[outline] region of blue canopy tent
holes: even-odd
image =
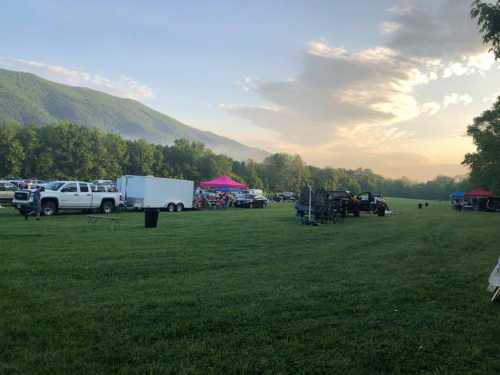
[[[465,192],[455,192],[451,194],[450,195],[450,200],[452,201],[459,200],[463,200],[465,196]]]
[[[222,187],[216,187],[218,188],[213,188],[211,189],[217,192],[229,192],[233,193],[236,192],[240,192],[243,190],[240,188]]]

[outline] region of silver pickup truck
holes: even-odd
[[[60,211],[67,210],[78,210],[82,211],[95,210],[99,210],[103,213],[110,213],[122,204],[120,192],[97,192],[93,191],[93,185],[87,182],[73,181],[55,181],[44,186],[44,190],[41,194],[41,200],[42,214],[46,216],[50,216]],[[13,206],[19,210],[21,214],[25,214],[33,209],[33,194],[34,190],[21,190],[15,192],[13,201],[12,202]]]

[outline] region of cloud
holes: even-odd
[[[423,115],[432,116],[452,104],[470,104],[472,98],[467,95],[452,94],[441,103],[429,102],[419,103],[417,91],[437,80],[486,72],[491,69],[495,61],[492,55],[486,52],[475,26],[469,15],[470,2],[465,0],[445,0],[434,6],[422,1],[412,0],[402,2],[390,10],[390,19],[382,24],[383,45],[358,51],[350,51],[343,47],[332,46],[324,39],[311,41],[304,54],[302,69],[293,80],[279,81],[263,81],[246,78],[240,84],[244,90],[256,93],[266,104],[258,106],[226,106],[226,111],[245,119],[257,126],[275,131],[283,141],[299,144],[327,144],[342,134],[354,132],[361,136],[359,128],[368,131],[397,128],[400,124]]]
[[[398,6],[391,9],[392,16],[389,22],[395,31],[388,34],[388,38],[385,44],[389,47],[399,51],[407,56],[436,59],[450,58],[459,58],[465,55],[476,54],[484,51],[478,28],[470,16],[471,0],[454,0],[436,1],[437,6],[432,6],[421,0],[400,1]]]
[[[447,172],[463,170],[460,164],[464,148],[462,141],[451,140],[445,155],[453,155],[456,165],[449,160],[445,164],[437,157],[432,159],[419,155],[422,141],[437,133],[435,127],[443,128],[439,114],[452,105],[466,106],[473,102],[471,95],[453,92],[436,101],[425,99],[425,93],[437,89],[446,92],[455,87],[454,80],[473,75],[484,75],[495,66],[494,56],[482,45],[479,32],[469,14],[470,0],[403,0],[388,12],[388,19],[379,26],[381,44],[354,52],[341,45],[331,45],[326,39],[312,40],[305,49],[301,68],[293,79],[279,81],[244,79],[239,85],[261,98],[263,104],[255,106],[223,106],[225,111],[247,120],[254,125],[274,132],[278,136],[273,141],[276,150],[300,153],[310,162],[326,165],[356,167],[356,160],[360,161],[359,166],[372,167],[389,175],[403,174],[419,178],[425,175],[429,177],[440,169]],[[455,129],[449,136],[440,138],[441,143],[452,139],[458,132],[465,133],[465,121],[463,131]],[[405,161],[404,165],[391,167],[394,158]]]
[[[462,104],[467,105],[472,103],[473,102],[473,98],[468,94],[466,94],[460,95],[456,93],[452,93],[452,94],[445,96],[443,100],[443,107],[446,108],[450,105],[455,104],[453,105]]]
[[[500,96],[500,91],[498,91],[489,96],[483,97],[482,102],[485,103],[492,103],[496,101],[497,101]]]
[[[153,90],[149,87],[133,79],[126,76],[122,76],[114,80],[99,75],[67,68],[62,66],[45,64],[41,62],[19,59],[4,59],[0,58],[0,66],[12,69],[29,72],[50,80],[73,86],[85,87],[106,92],[113,95],[138,100],[148,99],[154,96]]]
[[[478,74],[476,73],[483,75],[492,68],[495,63],[495,59],[493,53],[486,52],[473,55],[463,56],[460,61],[455,61],[449,62],[447,66],[444,69],[442,75],[443,78],[449,78],[453,76],[459,76]]]
[[[304,66],[302,72],[292,80],[274,82],[270,81],[252,81],[252,91],[258,94],[269,104],[265,107],[255,106],[227,107],[227,111],[249,120],[258,126],[276,131],[284,138],[292,142],[313,144],[323,143],[333,137],[337,129],[344,127],[355,127],[362,124],[374,127],[384,126],[414,118],[420,114],[420,107],[413,95],[416,86],[424,85],[438,78],[436,72],[423,72],[418,64],[405,58],[396,51],[381,46],[352,53],[343,48],[335,48],[328,45],[325,40],[311,42],[304,58]]]
[[[438,113],[441,108],[441,106],[439,103],[435,102],[427,102],[423,104],[421,108],[421,113],[426,114],[429,116],[432,116]]]
[[[471,95],[467,94],[463,94],[461,95],[456,93],[452,93],[445,96],[442,101],[442,104],[435,102],[427,102],[421,105],[421,113],[429,116],[433,116],[437,114],[441,109],[445,109],[452,105],[460,105],[458,104],[468,105],[472,103],[473,99]],[[484,103],[487,101],[483,99]]]
[[[382,23],[380,28],[383,34],[390,34],[395,32],[400,29],[401,25],[399,23],[391,21],[386,21]]]

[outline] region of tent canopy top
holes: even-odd
[[[471,191],[466,193],[465,196],[467,198],[488,198],[493,196],[494,195],[490,192],[482,189],[475,189]]]
[[[211,180],[203,181],[199,184],[203,188],[224,188],[239,189],[243,189],[247,188],[247,185],[238,182],[233,180],[228,176],[220,176],[216,178]]]

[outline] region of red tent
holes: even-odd
[[[207,189],[215,189],[219,188],[230,189],[243,189],[247,188],[247,185],[237,182],[231,179],[230,177],[226,176],[220,176],[216,178],[211,180],[206,181],[202,181],[200,184],[201,187]]]
[[[466,193],[464,197],[467,199],[468,198],[488,198],[493,196],[494,195],[490,192],[479,188],[480,189],[475,189],[471,191]]]

